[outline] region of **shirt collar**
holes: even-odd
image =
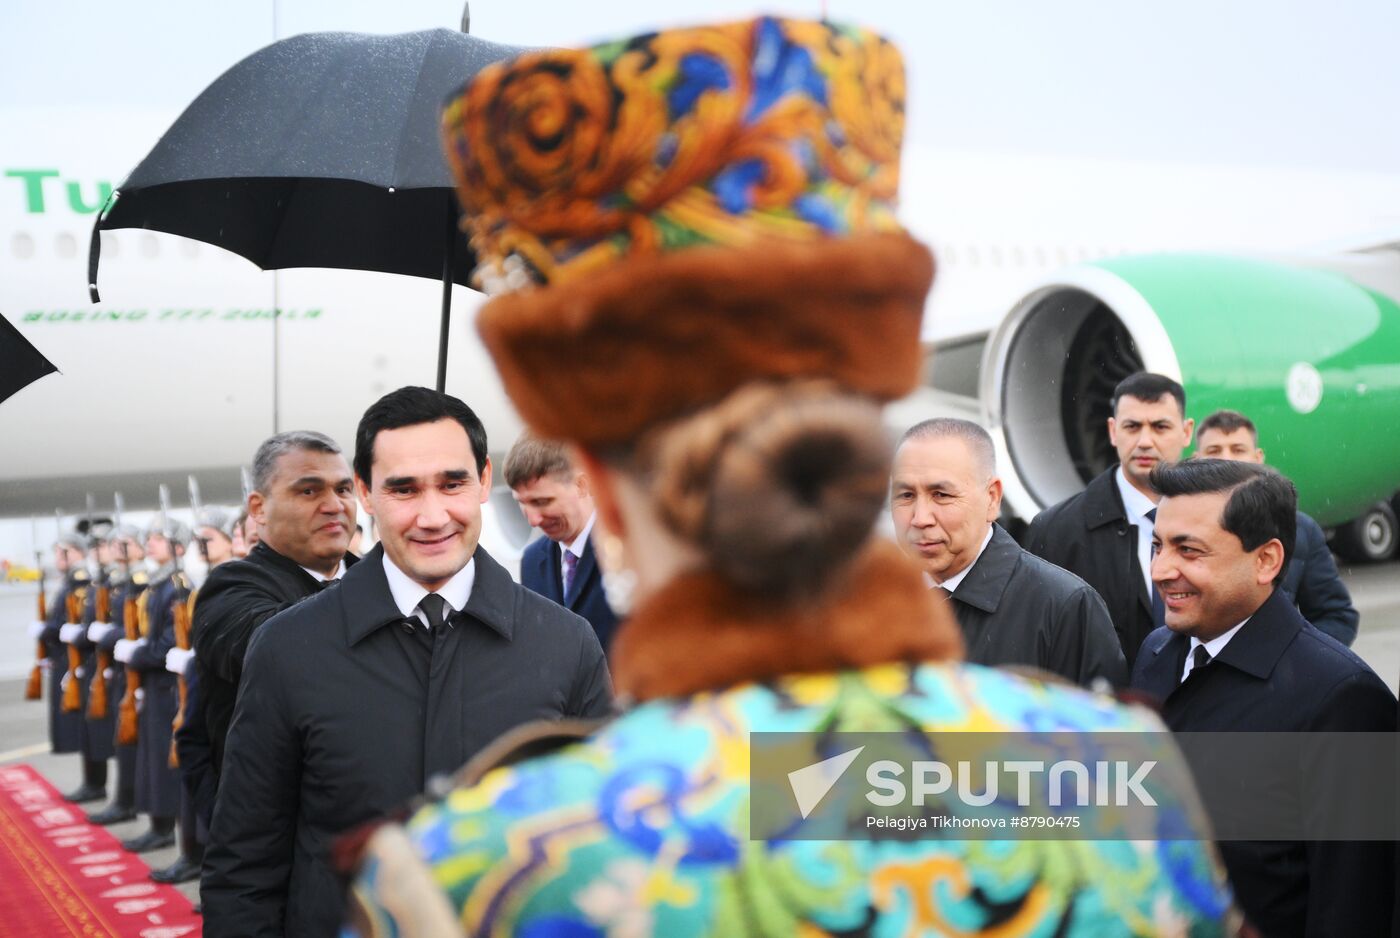
[[[1142,518],[1150,511],[1156,508],[1156,504],[1128,481],[1120,464],[1115,474],[1115,480],[1122,499],[1125,511],[1131,520],[1135,521]]]
[[[570,545],[560,543],[561,557],[563,551],[567,551],[581,560],[596,519],[596,510],[589,517],[583,529]]]
[[[318,582],[322,583],[337,579],[343,576],[346,571],[346,567],[343,557],[339,562],[337,568],[331,576],[327,576],[309,568],[302,566],[301,569]]]
[[[395,565],[385,552],[382,556],[383,568],[392,598],[400,613],[406,618],[413,616],[421,601],[430,591],[412,579]],[[464,610],[471,595],[475,579],[475,556],[442,587],[435,591],[448,603],[447,615]]]
[[[976,564],[986,549],[992,538],[995,526],[990,524],[988,530],[978,550],[977,555],[970,564],[957,574],[945,580],[939,585],[950,593],[953,593]],[[930,582],[933,577],[929,577]]]

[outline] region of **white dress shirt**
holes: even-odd
[[[560,553],[560,559],[562,564],[564,550],[575,555],[576,559],[581,560],[596,519],[596,510],[590,516],[580,534],[568,545],[558,542]]]
[[[405,618],[414,617],[426,628],[430,625],[426,615],[418,605],[430,591],[412,579],[395,565],[386,552],[382,559],[384,569],[393,601]],[[435,592],[446,601],[448,607],[444,612],[444,620],[465,607],[473,588],[475,571],[473,558],[442,587]]]
[[[300,567],[317,582],[327,582],[338,579],[344,575],[346,568],[343,558],[339,563],[337,568],[331,576],[327,576],[319,572],[306,567]]]
[[[1115,478],[1124,506],[1128,521],[1137,527],[1138,542],[1137,546],[1139,565],[1150,597],[1153,587],[1151,576],[1153,522],[1145,517],[1148,512],[1156,508],[1156,504],[1147,496],[1131,485],[1126,478],[1121,464],[1116,471]]]
[[[1203,645],[1212,659],[1218,656],[1233,637],[1250,619],[1247,618],[1228,631],[1207,642],[1202,642],[1193,636],[1190,640],[1190,645],[1181,677],[1183,683],[1195,666],[1194,653],[1196,648]]]

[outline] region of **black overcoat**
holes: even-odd
[[[1367,665],[1349,649],[1306,622],[1281,590],[1276,589],[1211,663],[1180,681],[1190,643],[1188,637],[1160,627],[1146,639],[1133,672],[1133,687],[1162,702],[1162,715],[1171,730],[1181,732],[1393,732],[1397,727],[1396,698]],[[1250,921],[1267,936],[1310,936],[1389,935],[1396,887],[1395,846],[1387,842],[1235,842],[1221,842],[1221,853],[1238,900]]]
[[[1355,640],[1359,624],[1359,614],[1341,577],[1323,531],[1316,521],[1306,514],[1298,511],[1295,547],[1279,587],[1295,602],[1302,616],[1315,627],[1349,647]]]
[[[1150,595],[1137,555],[1137,526],[1129,523],[1115,479],[1117,464],[1091,481],[1085,490],[1039,513],[1030,525],[1025,538],[1025,549],[1085,580],[1102,598],[1114,625],[1130,672],[1142,642],[1154,627]]]
[[[232,716],[247,647],[255,630],[274,615],[317,593],[323,585],[293,560],[281,554],[262,541],[244,559],[226,562],[214,568],[201,588],[195,606],[192,630],[205,724],[212,752],[212,767],[216,777],[221,769],[225,741]],[[344,558],[348,568],[358,559],[348,554]]]
[[[1098,594],[1080,578],[1022,549],[1004,529],[994,524],[991,540],[952,594],[952,607],[964,637],[967,661],[991,666],[1029,665],[1053,672],[1085,687],[1101,676],[1117,687],[1125,684],[1129,673],[1108,612]]]
[[[84,658],[81,696],[84,719],[82,725],[82,750],[84,758],[96,762],[104,761],[114,756],[114,741],[116,709],[109,705],[106,717],[95,719],[88,716],[90,705],[92,684],[96,677],[97,644],[86,639],[86,628],[96,621],[96,603],[98,590],[105,585],[109,590],[109,600],[116,591],[116,584],[104,574],[88,592],[82,619],[85,628],[84,635],[75,645],[83,654]]]
[[[206,938],[284,935],[311,938],[336,934],[344,909],[345,891],[328,863],[328,851],[336,834],[397,808],[422,791],[432,775],[452,772],[503,732],[531,720],[602,716],[610,710],[610,682],[602,651],[588,622],[519,585],[480,547],[475,554],[475,579],[470,598],[432,654],[431,667],[412,653],[421,626],[416,618],[405,619],[392,600],[379,546],[342,577],[341,583],[276,616],[258,629],[249,648],[225,755],[201,890]]]
[[[188,595],[188,583],[175,575],[155,576],[138,603],[143,607],[141,632],[147,643],[134,651],[129,664],[141,677],[136,764],[136,810],[154,817],[174,818],[179,810],[180,788],[178,770],[169,765],[173,721],[178,711],[177,677],[166,670],[165,657],[175,645],[174,622],[174,604]]]
[[[42,639],[50,663],[48,697],[50,741],[52,752],[58,754],[82,751],[84,713],[80,710],[67,712],[62,709],[63,683],[69,669],[68,645],[60,640],[61,627],[68,623],[67,604],[69,595],[76,591],[84,603],[90,579],[87,569],[79,567],[69,571],[61,582],[60,588],[50,602]]]

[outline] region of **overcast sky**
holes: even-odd
[[[832,18],[873,25],[899,42],[911,67],[910,140],[940,146],[1126,158],[1400,172],[1400,122],[1393,117],[1400,94],[1400,4],[1392,0],[1179,0],[1175,2],[947,0],[831,0],[825,6]],[[7,104],[180,108],[232,62],[276,38],[313,30],[400,31],[458,24],[459,0],[253,0],[237,3],[206,0],[72,0],[6,0],[0,12],[0,98]],[[570,45],[629,34],[664,22],[716,21],[768,9],[810,17],[822,14],[822,2],[749,3],[732,0],[472,0],[472,33],[509,44]]]

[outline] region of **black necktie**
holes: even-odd
[[[447,603],[445,599],[436,593],[429,593],[419,602],[419,607],[424,613],[428,620],[429,628],[428,632],[434,648],[446,631],[445,614]]]
[[[1151,605],[1154,628],[1165,626],[1165,606],[1160,592],[1154,582],[1151,587]],[[1146,513],[1144,517],[1155,526],[1155,516],[1157,511],[1155,507]],[[1148,572],[1150,582],[1150,566]]]
[[[1193,652],[1193,669],[1192,673],[1205,667],[1210,664],[1213,658],[1204,645],[1197,645]]]

